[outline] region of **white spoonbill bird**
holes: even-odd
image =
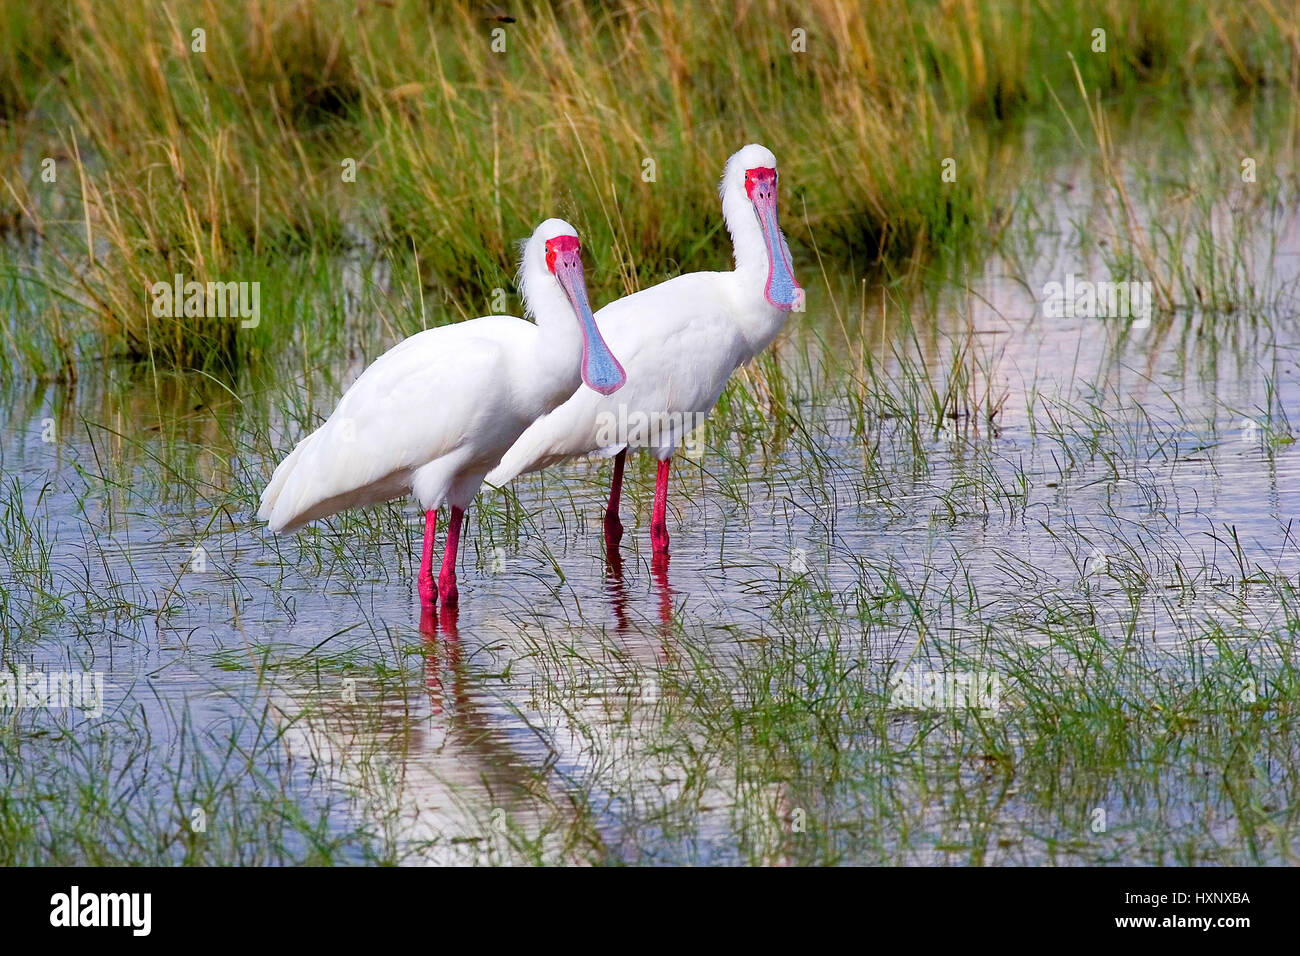
[[[793,275],[789,250],[778,224],[776,160],[770,149],[751,143],[728,158],[720,186],[723,216],[733,242],[735,269],[729,272],[701,272],[682,275],[608,304],[596,313],[596,324],[627,370],[627,385],[614,397],[579,389],[565,403],[532,424],[485,479],[498,488],[517,476],[581,455],[615,456],[614,474],[605,519],[605,536],[612,547],[624,533],[618,515],[625,458],[629,447],[649,448],[659,458],[651,528],[654,555],[667,555],[669,539],[666,522],[667,484],[671,457],[677,444],[709,414],[732,372],[762,351],[780,331],[788,312],[798,307],[803,293]]]
[[[622,386],[626,375],[599,332],[587,299],[578,235],[569,223],[551,218],[539,225],[524,246],[519,279],[525,305],[536,324],[510,316],[489,316],[420,332],[399,343],[370,365],[349,388],[325,423],[301,441],[277,468],[261,498],[259,514],[275,532],[292,531],[313,520],[412,493],[425,510],[425,534],[418,583],[422,600],[456,606],[455,560],[463,515],[486,473],[535,419],[554,408],[586,384],[596,394],[609,395]],[[431,575],[437,509],[445,501],[451,516],[436,593]]]

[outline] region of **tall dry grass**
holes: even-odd
[[[328,255],[354,243],[414,253],[426,286],[463,301],[486,303],[488,290],[511,284],[515,241],[550,214],[572,219],[585,236],[598,300],[682,269],[724,267],[726,239],[717,210],[716,183],[724,157],[746,141],[762,141],[777,151],[784,175],[784,223],[797,253],[847,270],[911,262],[966,245],[992,215],[991,142],[999,125],[1051,104],[1051,91],[1072,89],[1071,52],[1089,89],[1113,91],[1140,84],[1297,87],[1300,40],[1294,3],[1266,0],[1169,6],[1154,0],[888,0],[862,5],[820,0],[510,4],[508,17],[481,5],[343,0],[176,0],[167,4],[66,1],[7,8],[0,21],[0,155],[0,228],[19,235],[0,256],[0,288],[22,303],[24,322],[9,331],[13,353],[28,327],[41,328],[68,368],[87,348],[147,357],[166,364],[208,368],[231,364],[249,349],[274,346],[270,330],[242,331],[230,321],[149,317],[145,288],[178,272],[192,279],[278,280],[289,257]],[[57,183],[42,180],[40,159],[57,157]],[[21,235],[42,237],[40,256],[26,255]],[[1092,53],[1095,28],[1106,31],[1107,53]],[[954,160],[955,183],[940,177],[945,158]],[[343,178],[344,161],[356,161],[356,182]]]

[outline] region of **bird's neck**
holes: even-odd
[[[578,319],[568,298],[556,283],[541,281],[530,282],[529,306],[539,330],[537,353],[534,357],[534,369],[546,380],[538,383],[544,391],[555,390],[567,398],[581,383],[581,365],[583,354],[583,339]]]
[[[752,204],[743,193],[743,189],[728,189],[723,198],[723,218],[733,242],[735,270],[739,277],[746,280],[746,286],[755,289],[761,298],[767,279],[770,265],[763,234]]]
[[[735,316],[741,332],[749,346],[751,358],[767,347],[783,327],[787,313],[771,305],[767,300],[765,292],[771,266],[763,234],[752,204],[740,189],[729,189],[723,195],[723,214],[725,223],[732,238],[735,268],[731,275],[735,295],[740,307]]]

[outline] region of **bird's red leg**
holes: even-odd
[[[612,548],[620,542],[623,535],[623,528],[619,516],[624,469],[627,449],[625,448],[615,456],[614,470],[607,509],[604,521],[604,529],[607,546]]]
[[[456,585],[455,571],[456,557],[464,512],[462,508],[452,507],[450,511],[450,519],[443,560],[438,583],[438,592],[445,608],[457,607],[458,593]]]
[[[654,555],[668,555],[669,539],[666,523],[667,489],[670,466],[670,460],[660,460],[658,464],[656,485],[651,526],[651,535]]]
[[[417,579],[418,591],[423,605],[432,605],[436,603],[437,595],[432,576],[432,564],[437,518],[437,510],[427,510],[425,518],[425,531],[420,568]]]

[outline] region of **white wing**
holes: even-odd
[[[719,273],[697,273],[681,276],[611,303],[594,315],[602,334],[628,375],[624,387],[607,397],[581,387],[565,403],[534,421],[485,479],[498,488],[521,474],[541,469],[573,457],[599,452],[610,456],[625,446],[628,437],[626,428],[660,415],[661,428],[644,436],[644,443],[662,452],[672,448],[683,437],[673,430],[674,423],[709,413],[732,372],[747,356],[746,345],[728,314],[733,306]]]
[[[287,531],[346,508],[378,503],[411,491],[415,485],[425,507],[437,507],[455,474],[478,462],[484,472],[536,414],[519,407],[511,385],[512,357],[532,351],[538,327],[520,319],[496,316],[423,331],[394,346],[363,372],[322,426],[300,442],[277,468],[262,498],[258,515],[275,531]]]

